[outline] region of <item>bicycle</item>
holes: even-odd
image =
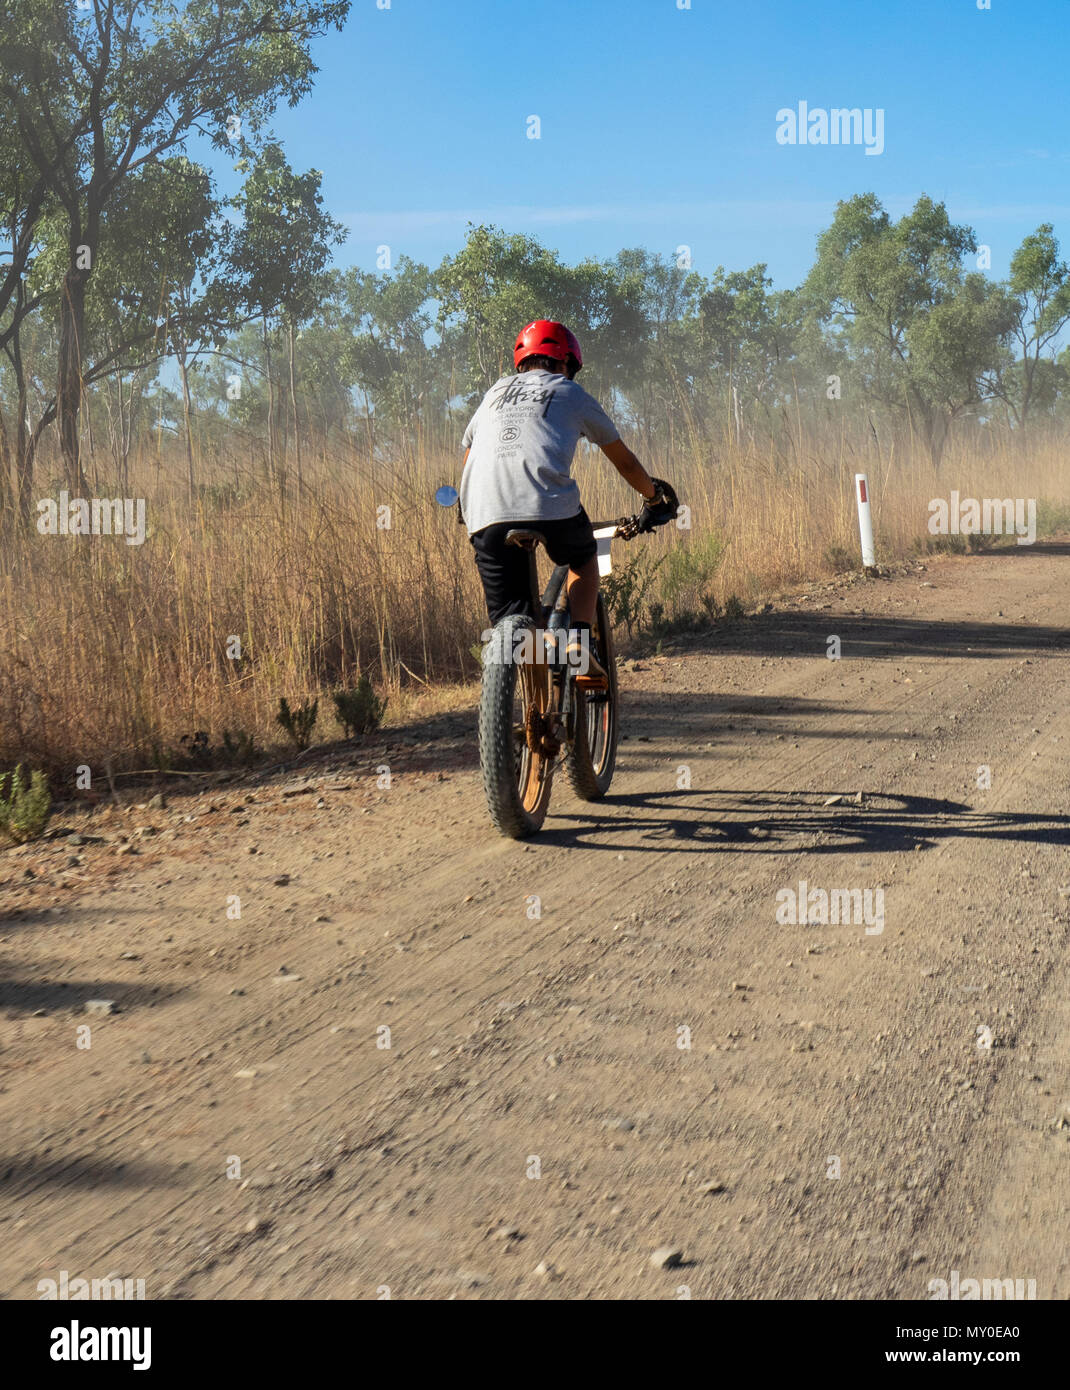
[[[607,674],[601,685],[577,685],[577,679],[586,673],[566,660],[565,645],[570,624],[566,587],[567,565],[556,566],[542,595],[538,589],[537,550],[545,539],[537,529],[517,528],[506,533],[506,543],[528,550],[532,615],[507,615],[493,628],[484,651],[479,721],[479,746],[484,788],[492,821],[501,834],[521,840],[540,830],[548,809],[554,773],[562,760],[573,791],[583,801],[596,802],[607,794],[615,767],[619,730],[618,685],[611,627],[601,591],[591,635],[596,657]],[[632,539],[646,529],[639,514],[593,527],[599,540]],[[608,545],[600,545],[600,569],[608,573]]]

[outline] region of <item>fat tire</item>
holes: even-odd
[[[510,658],[514,650],[514,635],[520,628],[533,626],[528,618],[509,615],[497,624],[484,654],[479,719],[479,749],[484,790],[491,819],[500,833],[514,839],[528,838],[541,828],[549,802],[552,771],[541,756],[531,755],[531,776],[542,781],[534,805],[525,806],[518,785],[513,714],[517,675],[520,667]]]

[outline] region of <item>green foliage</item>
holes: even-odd
[[[654,583],[658,570],[664,562],[665,556],[655,557],[648,551],[640,550],[600,579],[600,587],[613,625],[625,624],[630,637],[642,623],[648,596]]]
[[[911,546],[913,553],[921,555],[942,554],[965,555],[981,547],[975,543],[982,537],[963,534],[927,535],[916,539]]]
[[[95,0],[90,12],[48,0],[6,0],[0,46],[0,220],[13,239],[12,273],[0,277],[0,348],[21,337],[24,321],[32,312],[60,324],[74,350],[55,360],[59,377],[58,412],[68,457],[77,438],[82,384],[158,364],[161,354],[195,336],[218,337],[220,313],[234,326],[236,305],[225,275],[212,286],[216,245],[227,242],[209,174],[185,158],[187,142],[206,133],[217,149],[248,156],[280,101],[295,103],[311,89],[313,40],[345,22],[350,0],[229,0],[225,5],[200,0],[174,5],[158,0]],[[31,293],[25,294],[24,272],[32,277]],[[240,112],[240,133],[231,127]]]
[[[312,733],[318,717],[318,700],[303,704],[292,711],[286,698],[281,696],[276,720],[293,742],[299,752],[309,746]]]
[[[224,729],[222,737],[222,752],[227,762],[248,767],[260,757],[260,751],[256,745],[254,736],[243,730],[238,730],[233,733]]]
[[[1070,266],[1060,259],[1060,250],[1052,224],[1046,222],[1025,238],[1011,259],[1009,284],[1016,303],[1014,337],[1021,350],[1020,360],[1008,364],[1001,381],[1001,395],[1011,409],[1017,422],[1023,426],[1034,411],[1050,411],[1059,395],[1067,386],[1065,366],[1052,360],[1056,339],[1070,321]]]
[[[213,744],[208,731],[201,730],[180,736],[177,748],[165,749],[154,743],[152,757],[152,766],[162,772],[173,770],[202,770],[239,765],[248,767],[262,757],[262,752],[256,745],[254,736],[242,730],[231,731],[224,729],[220,744]]]
[[[355,688],[335,690],[332,694],[336,718],[347,737],[373,732],[380,725],[388,703],[386,698],[377,696],[366,673],[362,673]]]
[[[321,175],[316,169],[299,175],[292,170],[279,144],[267,143],[251,166],[240,194],[232,201],[243,219],[234,241],[233,260],[241,270],[244,298],[250,310],[263,317],[280,311],[289,322],[300,323],[311,317],[322,299],[328,283],[325,274],[331,246],[345,240],[345,229],[325,212],[320,191]]]
[[[0,774],[0,830],[17,843],[23,843],[38,837],[49,818],[51,801],[47,778],[41,770],[33,771],[27,782],[21,763],[13,772]]]
[[[726,599],[723,612],[723,616],[727,619],[738,619],[745,616],[745,608],[742,602],[734,592]]]
[[[1070,534],[1070,505],[1043,498],[1039,498],[1037,502],[1036,527],[1037,538]]]
[[[146,431],[185,435],[191,497],[195,438],[206,456],[238,424],[274,464],[311,434],[324,451],[338,434],[378,462],[411,461],[455,443],[468,408],[497,375],[510,370],[516,329],[534,316],[560,317],[582,337],[587,361],[582,383],[605,403],[650,460],[686,447],[747,440],[758,425],[794,449],[807,416],[896,418],[927,442],[936,463],[957,418],[1026,422],[1070,413],[1070,356],[1055,357],[1070,320],[1070,273],[1050,223],[1043,223],[1015,250],[1003,285],[975,271],[976,236],[928,196],[895,221],[871,192],[843,201],[819,241],[817,261],[801,289],[775,291],[764,263],[700,276],[685,253],[669,256],[637,246],[571,266],[536,238],[486,225],[470,226],[463,245],[434,269],[403,256],[374,273],[329,268],[344,229],[329,213],[318,170],[295,171],[269,130],[274,110],[312,91],[314,42],[346,20],[350,0],[147,0],[95,0],[90,12],[49,0],[8,0],[0,33],[0,218],[10,261],[0,280],[0,398],[14,420],[31,411],[29,441],[14,439],[16,478],[54,411],[60,420],[68,475],[79,418],[104,419],[121,483]],[[230,200],[218,190],[213,160],[191,158],[191,141],[203,135],[243,174],[244,184]],[[178,358],[191,402],[158,380],[166,356]],[[661,597],[670,614],[704,601],[698,584]],[[843,396],[826,396],[828,375],[842,378]],[[75,351],[64,354],[60,391],[60,325]],[[91,263],[71,266],[77,246],[91,250]]]
[[[439,306],[438,324],[447,354],[461,367],[457,390],[465,389],[473,400],[503,373],[513,370],[512,348],[518,328],[535,317],[551,317],[567,322],[581,338],[594,371],[585,368],[584,381],[595,392],[608,390],[628,354],[627,345],[641,339],[641,326],[630,289],[611,265],[590,260],[570,267],[535,238],[480,225],[471,227],[463,248],[454,256],[445,258],[434,276]]]
[[[862,567],[860,555],[852,549],[835,544],[831,544],[824,549],[822,556],[823,561],[835,574],[859,571]]]
[[[665,565],[660,582],[660,592],[675,616],[680,616],[686,601],[700,603],[722,560],[725,547],[724,542],[716,533],[707,532],[699,536],[692,535],[686,542],[681,543],[684,533],[675,533],[675,543],[665,556]]]
[[[951,419],[997,395],[996,378],[1007,357],[1005,345],[1015,324],[1016,304],[1010,291],[965,268],[965,257],[978,249],[972,229],[951,224],[945,205],[923,196],[909,213],[894,224],[873,193],[838,203],[833,223],[818,239],[818,259],[803,289],[819,319],[830,326],[830,339],[847,345],[866,393],[908,413],[926,437],[934,464],[939,464]]]

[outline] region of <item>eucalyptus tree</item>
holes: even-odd
[[[126,181],[143,169],[184,150],[193,132],[206,133],[221,150],[232,144],[236,133],[255,138],[281,99],[293,104],[310,91],[314,70],[310,41],[346,20],[350,0],[94,0],[85,8],[49,0],[8,0],[0,34],[0,96],[5,142],[13,138],[27,208],[53,200],[62,220],[65,260],[58,296],[59,331],[56,402],[61,447],[71,485],[82,484],[78,428],[86,345],[85,317],[87,288],[101,261],[104,220]]]
[[[1005,372],[1002,393],[1017,425],[1025,428],[1031,415],[1038,409],[1051,410],[1065,378],[1056,356],[1062,332],[1070,321],[1070,266],[1060,258],[1060,249],[1052,224],[1046,222],[1025,238],[1011,259],[1009,285],[1016,302],[1012,338],[1021,355]]]
[[[998,393],[998,378],[1015,318],[1014,302],[1006,290],[966,267],[966,257],[978,249],[973,230],[952,224],[944,206],[923,195],[907,215],[894,223],[872,193],[838,203],[833,223],[818,238],[818,257],[803,290],[819,306],[818,313],[847,346],[865,390],[872,396],[907,411],[926,441],[934,465],[939,465],[951,423],[959,414],[981,410]]]
[[[311,319],[327,294],[331,283],[327,270],[332,246],[345,241],[345,229],[324,210],[320,186],[322,174],[315,169],[299,175],[293,171],[278,144],[270,141],[251,165],[241,192],[232,201],[243,219],[235,234],[232,258],[242,277],[241,297],[250,311],[261,316],[266,336],[269,319],[277,316],[285,331],[288,350],[289,386],[298,488],[303,486],[297,383],[296,335],[300,325]]]
[[[494,226],[470,226],[463,248],[455,255],[444,258],[434,276],[439,305],[438,322],[443,351],[459,364],[457,391],[466,395],[471,406],[493,381],[513,367],[512,347],[519,327],[537,317],[565,321],[581,338],[585,355],[584,383],[594,394],[606,396],[624,382],[638,342],[645,331],[637,286],[624,278],[615,265],[588,259],[572,267],[562,262],[557,253],[529,235],[506,233]]]

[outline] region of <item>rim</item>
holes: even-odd
[[[585,695],[587,738],[589,756],[596,775],[601,775],[604,770],[611,741],[612,700],[610,694],[602,694],[600,698]]]
[[[548,762],[543,755],[532,753],[527,740],[527,724],[529,709],[543,713],[547,707],[546,680],[539,680],[539,669],[522,663],[518,668],[514,693],[512,727],[513,731],[515,783],[523,809],[528,812],[536,811],[542,794]]]
[[[596,636],[600,657],[607,670],[609,680],[606,691],[582,692],[584,704],[586,738],[589,757],[596,775],[601,776],[607,763],[612,743],[613,721],[615,717],[615,704],[612,667],[613,659],[609,644],[602,639],[601,623],[597,623]]]

